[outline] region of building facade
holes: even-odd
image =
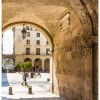
[[[26,37],[25,39],[22,38],[22,34],[21,32],[23,28],[23,26],[18,26],[14,28],[13,27],[14,37],[14,49],[15,61],[15,65],[19,62],[31,61],[32,62],[32,66],[36,68],[34,69],[35,71],[41,69],[44,71],[49,71],[50,69],[50,57],[49,52],[51,48],[48,41],[47,40],[43,34],[37,30],[32,28],[33,27],[25,26],[26,32],[27,30]]]

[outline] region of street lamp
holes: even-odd
[[[25,28],[24,29],[24,25],[23,23],[23,28],[21,32],[22,33],[22,37],[23,39],[26,38],[26,34],[27,32]]]

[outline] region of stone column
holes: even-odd
[[[36,59],[32,59],[32,68],[34,65],[34,60]]]
[[[0,35],[1,39],[0,37],[1,42],[0,47],[2,47],[0,50],[2,55],[3,53],[3,32],[1,35],[0,33],[1,37]],[[0,57],[1,58],[2,58],[1,62],[3,63],[3,58],[1,54]],[[2,66],[2,65],[1,64],[1,66]]]
[[[28,94],[32,94],[32,86],[29,86],[28,89]]]
[[[42,68],[44,72],[44,59],[42,59]]]
[[[50,60],[50,92],[53,93],[53,54],[53,53],[49,55],[51,55]]]
[[[36,60],[34,58],[32,58],[32,70],[31,70],[33,73],[34,61]],[[31,75],[32,76],[32,75]],[[32,77],[31,77],[32,78]]]
[[[12,87],[9,87],[9,93],[7,94],[12,95]]]
[[[15,59],[13,59],[13,70],[14,72],[15,64]]]

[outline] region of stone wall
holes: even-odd
[[[93,43],[93,51],[92,49],[93,55],[93,63],[92,61],[93,65],[93,89],[94,97],[93,95],[94,100],[98,100],[98,44],[97,43]]]
[[[63,16],[59,19],[57,28],[56,33],[54,37],[54,63],[56,64],[55,67],[55,76],[53,80],[54,80],[54,93],[55,93],[65,98],[67,99],[65,100],[92,100],[93,97],[92,92],[92,46],[91,37],[91,33],[84,31],[81,23],[79,19],[75,13],[71,9],[67,9],[67,10]],[[64,20],[64,22],[68,23],[67,27],[64,26],[63,24],[64,24],[62,20]],[[66,17],[67,15],[68,17]],[[69,13],[69,16],[68,15]]]

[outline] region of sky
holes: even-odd
[[[9,29],[3,33],[3,54],[12,54],[13,52],[13,31],[10,29]]]

